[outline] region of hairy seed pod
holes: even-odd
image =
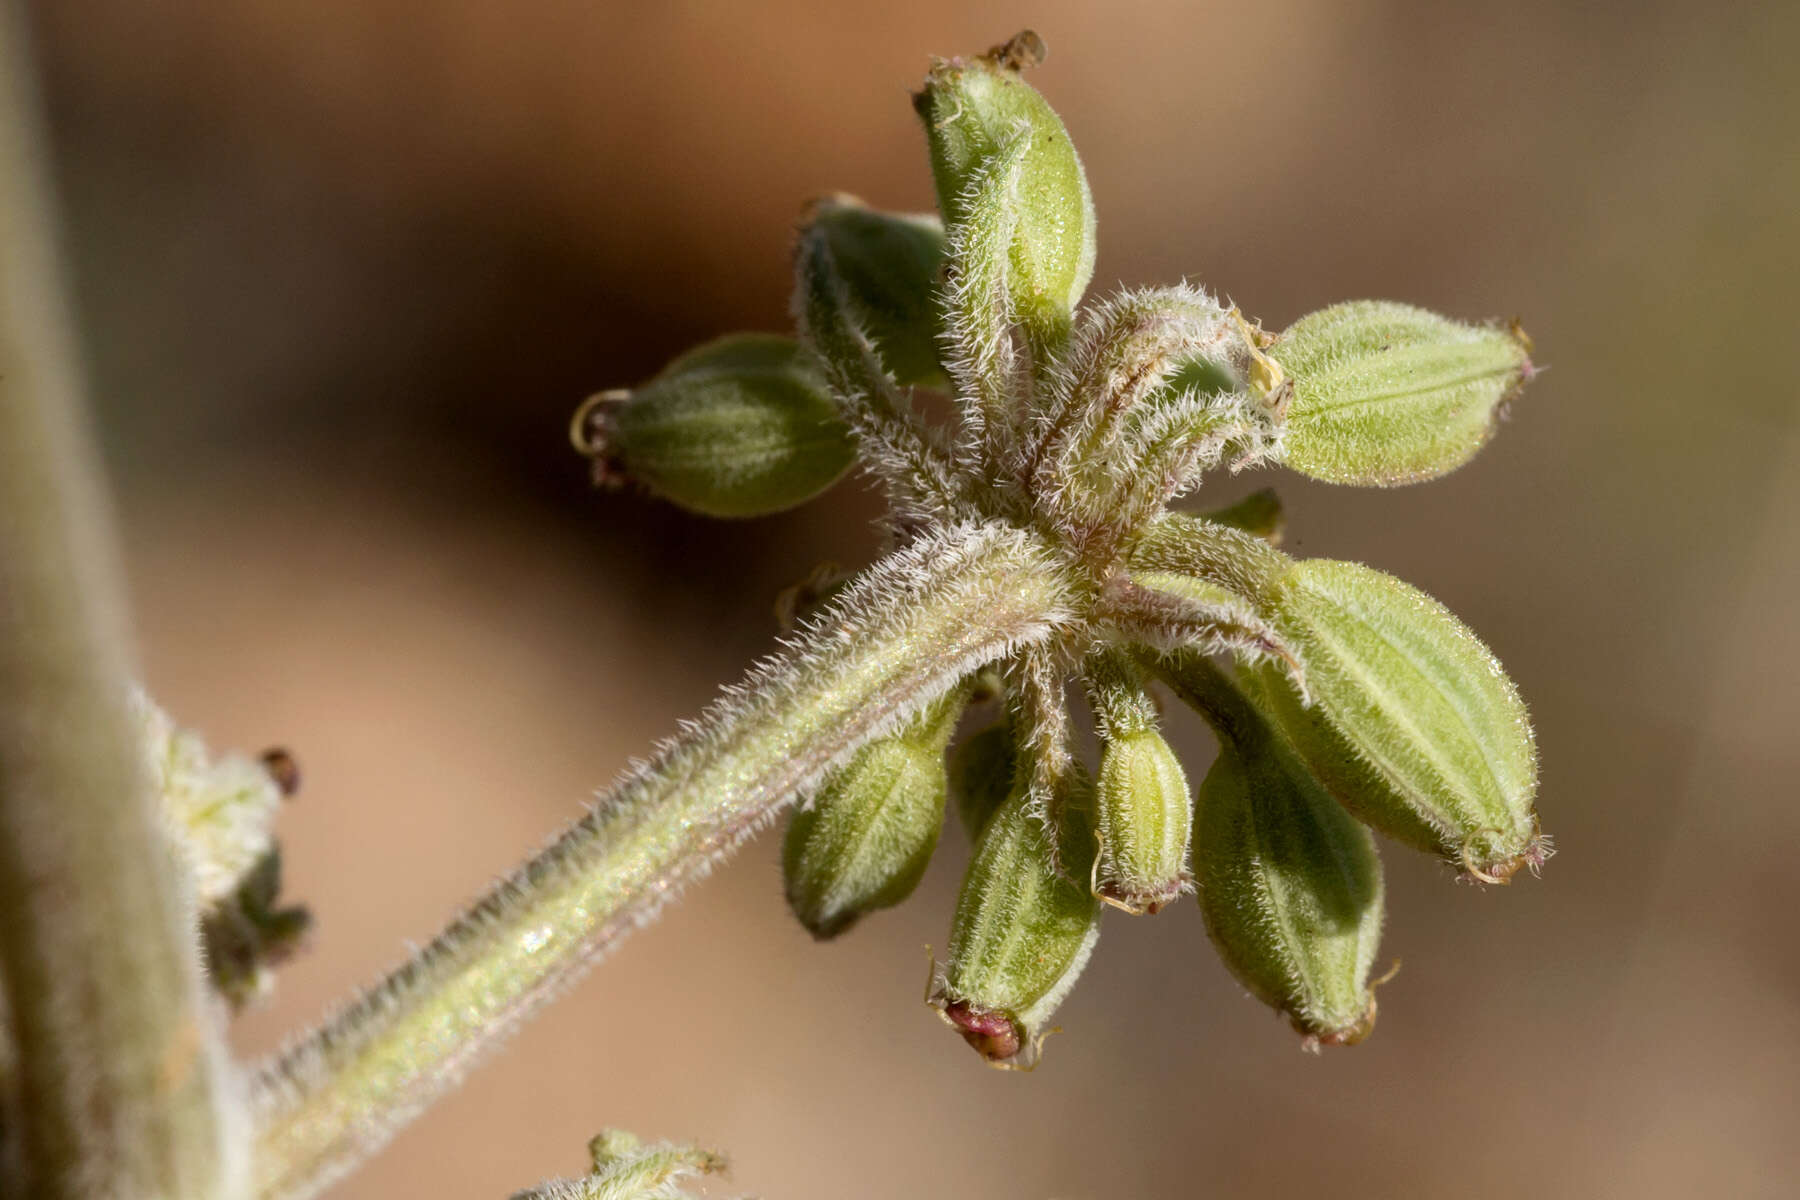
[[[596,480],[609,486],[631,481],[688,510],[716,517],[751,517],[793,508],[825,490],[847,470],[855,456],[851,435],[815,361],[790,338],[759,334],[738,334],[716,340],[681,356],[643,387],[627,393],[602,393],[579,410],[573,432],[578,448],[595,459]]]
[[[1179,695],[1203,712],[1219,736],[1220,754],[1199,788],[1194,861],[1200,902],[1209,932],[1225,963],[1253,994],[1282,1012],[1312,1044],[1355,1044],[1371,1032],[1377,1011],[1369,980],[1383,919],[1383,880],[1372,837],[1327,794],[1282,739],[1214,664],[1190,651],[1164,661],[1164,674]]]
[[[791,909],[804,926],[822,941],[837,936],[869,912],[899,904],[916,888],[935,850],[943,823],[947,789],[945,749],[966,701],[966,691],[960,688],[935,703],[900,734],[875,740],[862,748],[843,769],[829,779],[811,804],[794,812],[784,840],[783,861],[786,896]]]
[[[940,387],[948,382],[938,359],[939,318],[936,296],[945,253],[945,234],[935,214],[900,214],[873,210],[852,195],[836,194],[814,202],[802,222],[802,232],[813,227],[823,231],[840,278],[867,322],[867,332],[876,343],[883,363],[900,384]]]
[[[999,721],[980,730],[963,740],[950,755],[950,788],[959,820],[971,841],[978,840],[988,820],[1012,791],[1017,759],[1014,744],[1015,736],[1009,722]]]
[[[1145,527],[1128,550],[1128,560],[1134,572],[1183,574],[1240,596],[1241,602],[1262,608],[1276,583],[1282,578],[1293,560],[1276,549],[1262,531],[1247,529],[1234,521],[1181,513],[1165,513]],[[1279,518],[1279,502],[1273,502]]]
[[[1185,867],[1191,827],[1191,805],[1186,777],[1175,754],[1158,731],[1152,729],[1108,741],[1104,748],[1096,786],[1099,865],[1096,878],[1101,896],[1132,912],[1153,914],[1175,899],[1190,881]]]
[[[1016,219],[1009,256],[1009,288],[1015,319],[1040,337],[1060,337],[1093,272],[1095,222],[1091,196],[1082,166],[1060,118],[1019,72],[1041,56],[1041,42],[1027,32],[980,58],[936,61],[913,103],[925,127],[940,209],[947,226],[954,227],[970,220],[971,186],[1003,146],[1022,133],[1030,139],[1020,171]],[[1035,42],[1038,53],[1022,52]]]
[[[1095,788],[1095,824],[1098,846],[1092,881],[1097,896],[1131,913],[1157,913],[1191,883],[1187,868],[1192,811],[1186,776],[1177,757],[1159,732],[1154,702],[1142,685],[1137,667],[1109,653],[1091,665],[1086,682],[1101,741],[1101,760]]]
[[[1031,1066],[1048,1020],[1082,970],[1097,938],[1100,907],[1084,883],[1077,884],[1055,870],[1045,823],[1032,809],[1025,789],[1019,789],[989,818],[959,893],[942,984],[933,1000],[973,1048],[992,1064]]]
[[[1364,821],[1406,843],[1443,854],[1472,877],[1489,882],[1507,881],[1521,866],[1537,869],[1550,851],[1533,811],[1537,766],[1532,728],[1515,688],[1492,653],[1448,610],[1412,586],[1357,563],[1306,559],[1291,567],[1274,601],[1279,625],[1301,657],[1313,704],[1305,706],[1288,681],[1266,671],[1252,676],[1255,698],[1273,717],[1314,773],[1341,802]]]
[[[1287,414],[1284,465],[1310,476],[1333,483],[1391,486],[1435,478],[1465,463],[1489,439],[1502,406],[1534,373],[1527,340],[1516,329],[1466,325],[1419,308],[1391,302],[1357,301],[1337,305],[1306,316],[1285,332],[1268,353],[1290,376],[1294,388]]]

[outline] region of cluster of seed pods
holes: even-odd
[[[1391,301],[1336,304],[1272,335],[1194,286],[1150,289],[1079,307],[1093,269],[1094,213],[1084,174],[1062,122],[1021,74],[1044,56],[1027,33],[979,57],[937,61],[914,102],[926,131],[940,214],[886,214],[843,195],[814,202],[799,227],[794,308],[800,338],[739,334],[694,350],[637,390],[602,393],[577,411],[572,435],[604,484],[634,483],[701,513],[741,518],[805,502],[857,463],[886,490],[894,545],[943,526],[999,522],[1025,532],[1067,569],[1070,619],[1057,637],[990,665],[853,755],[793,814],[782,853],[788,902],[814,935],[829,939],[916,889],[952,805],[974,846],[930,999],[988,1062],[1030,1066],[1054,1011],[1086,963],[1107,910],[1147,917],[1194,893],[1220,956],[1250,992],[1285,1014],[1311,1045],[1356,1043],[1371,1030],[1384,889],[1373,834],[1440,856],[1471,880],[1500,884],[1549,855],[1535,815],[1536,759],[1529,719],[1499,663],[1459,620],[1416,588],[1359,563],[1293,559],[1280,550],[1281,507],[1270,491],[1206,514],[1170,510],[1211,468],[1280,465],[1331,483],[1384,487],[1434,478],[1466,462],[1491,434],[1500,409],[1532,375],[1528,342],[1515,326],[1466,324]],[[1217,734],[1218,754],[1197,785],[1160,731],[1161,688],[1196,710]],[[945,393],[957,417],[950,427],[926,421],[912,405],[918,391]],[[1072,732],[1085,713],[1098,739],[1098,762],[1083,763]],[[816,596],[815,628],[830,626],[830,599]]]

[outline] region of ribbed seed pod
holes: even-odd
[[[811,804],[794,812],[784,840],[783,861],[786,895],[791,909],[804,926],[820,940],[835,937],[870,912],[898,904],[915,890],[936,848],[943,822],[947,792],[946,745],[966,702],[966,690],[959,688],[931,706],[902,733],[870,742],[824,785]]]
[[[940,209],[948,227],[966,221],[971,186],[1002,147],[1023,131],[1030,139],[1020,171],[1016,220],[1009,256],[1009,287],[1015,319],[1041,339],[1061,336],[1092,274],[1094,259],[1094,210],[1084,171],[1062,122],[1039,93],[1019,73],[1043,56],[1042,42],[1029,31],[979,58],[937,61],[913,102],[926,131]]]
[[[938,359],[939,318],[936,299],[945,252],[945,235],[939,219],[935,214],[901,214],[874,210],[853,196],[838,194],[815,201],[803,220],[801,229],[818,228],[824,232],[836,270],[859,310],[887,368],[902,385],[943,386],[947,379]]]
[[[1221,753],[1199,788],[1194,860],[1199,899],[1211,937],[1228,967],[1252,993],[1281,1012],[1314,1044],[1355,1044],[1372,1031],[1377,1010],[1369,978],[1378,946],[1383,914],[1383,879],[1371,835],[1329,796],[1265,719],[1203,655],[1186,653],[1164,660],[1164,674],[1179,695],[1203,712],[1218,734]]]
[[[719,339],[681,356],[645,386],[629,392],[602,393],[581,407],[572,431],[577,448],[594,459],[596,480],[611,487],[630,481],[690,511],[718,517],[750,517],[800,505],[826,489],[846,471],[854,458],[853,439],[815,361],[791,339],[765,334],[738,334]]]
[[[1419,308],[1391,302],[1361,301],[1338,304],[1305,317],[1281,335],[1269,353],[1294,383],[1286,420],[1284,465],[1313,477],[1335,483],[1391,486],[1435,478],[1467,462],[1491,435],[1501,406],[1532,376],[1528,339],[1517,329],[1466,325]]]
[[[1193,812],[1186,777],[1177,757],[1159,731],[1154,701],[1144,688],[1136,664],[1109,653],[1092,659],[1087,676],[1088,692],[1101,740],[1101,759],[1095,790],[1095,826],[1099,845],[1092,880],[1095,895],[1131,913],[1155,913],[1178,896],[1191,882],[1187,866]]]
[[[966,737],[950,755],[950,790],[959,820],[972,842],[978,840],[988,820],[1012,791],[1016,765],[1014,734],[1009,722],[998,721]]]
[[[1291,567],[1274,595],[1277,623],[1302,659],[1312,705],[1305,706],[1289,681],[1265,670],[1251,676],[1255,700],[1270,714],[1313,772],[1341,802],[1364,821],[1403,842],[1444,855],[1476,879],[1502,883],[1522,867],[1538,868],[1550,852],[1534,813],[1537,767],[1532,727],[1515,688],[1492,653],[1450,612],[1417,589],[1358,563],[1305,559]]]
[[[1082,970],[1096,940],[1101,907],[1084,883],[1078,884],[1055,871],[1046,828],[1023,789],[1016,790],[989,819],[964,880],[956,908],[942,984],[934,998],[948,1020],[983,1058],[998,1065],[1031,1066],[1049,1019]],[[1072,797],[1062,806],[1065,811],[1092,803],[1088,796]]]

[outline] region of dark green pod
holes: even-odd
[[[934,214],[900,214],[874,210],[853,196],[838,194],[815,201],[802,224],[802,229],[817,228],[824,232],[835,268],[890,373],[902,384],[941,387],[948,381],[938,358],[938,336],[941,324],[936,297],[945,255],[945,236],[941,222]]]
[[[1230,505],[1199,514],[1199,519],[1218,525],[1223,525],[1258,537],[1272,546],[1280,546],[1285,533],[1286,518],[1283,506],[1278,494],[1271,488],[1263,488]]]
[[[1016,761],[1013,730],[1006,721],[998,721],[965,738],[950,755],[951,793],[959,820],[972,842],[978,839],[989,818],[1013,790]]]
[[[1032,808],[1022,788],[1007,799],[988,821],[962,885],[954,918],[942,984],[935,998],[945,1016],[984,1059],[1000,1065],[1031,1065],[1048,1020],[1082,971],[1097,937],[1101,907],[1083,882],[1076,883],[1056,870],[1044,821]],[[1083,797],[1062,807],[1088,802]]]
[[[1201,710],[1219,734],[1220,752],[1198,793],[1194,863],[1199,899],[1211,938],[1228,967],[1253,994],[1283,1013],[1315,1044],[1355,1044],[1371,1032],[1377,1012],[1370,979],[1383,919],[1383,879],[1371,835],[1327,794],[1289,747],[1209,660],[1189,653],[1167,660],[1165,676],[1180,695]]]
[[[935,850],[943,823],[947,788],[945,748],[966,700],[960,688],[932,706],[902,734],[872,741],[827,782],[811,804],[794,812],[784,840],[783,863],[787,900],[797,918],[821,941],[838,935],[868,913],[900,903],[915,889]]]
[[[1079,159],[1060,118],[1019,72],[1042,55],[1042,43],[1028,32],[978,58],[937,61],[913,101],[926,131],[939,205],[947,228],[992,218],[969,210],[984,170],[1021,130],[1030,139],[1020,168],[1009,258],[1009,292],[1015,318],[1043,341],[1063,334],[1094,270],[1095,222],[1090,191]]]
[[[777,512],[806,502],[826,489],[846,471],[855,457],[852,437],[815,361],[791,339],[763,334],[738,334],[719,339],[682,356],[646,385],[628,393],[603,393],[577,415],[576,445],[595,459],[597,479],[611,486],[630,481],[684,508],[716,517],[748,517]]]

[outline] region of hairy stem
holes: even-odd
[[[783,652],[757,668],[652,759],[626,777],[545,850],[480,900],[417,955],[262,1070],[258,1084],[260,1195],[273,1198],[311,1195],[373,1150],[457,1079],[484,1051],[635,927],[871,738],[894,729],[978,666],[1018,646],[1043,639],[1065,620],[1065,582],[1051,558],[1024,533],[994,525],[954,529],[891,555],[872,568]]]
[[[0,1193],[23,1197],[222,1197],[237,1194],[245,1154],[228,1138],[226,1058],[202,991],[193,921],[142,770],[127,701],[122,609],[94,465],[77,414],[79,391],[56,275],[20,13],[9,3],[0,9],[0,342],[0,974],[12,1061],[0,1088],[5,1140]]]

